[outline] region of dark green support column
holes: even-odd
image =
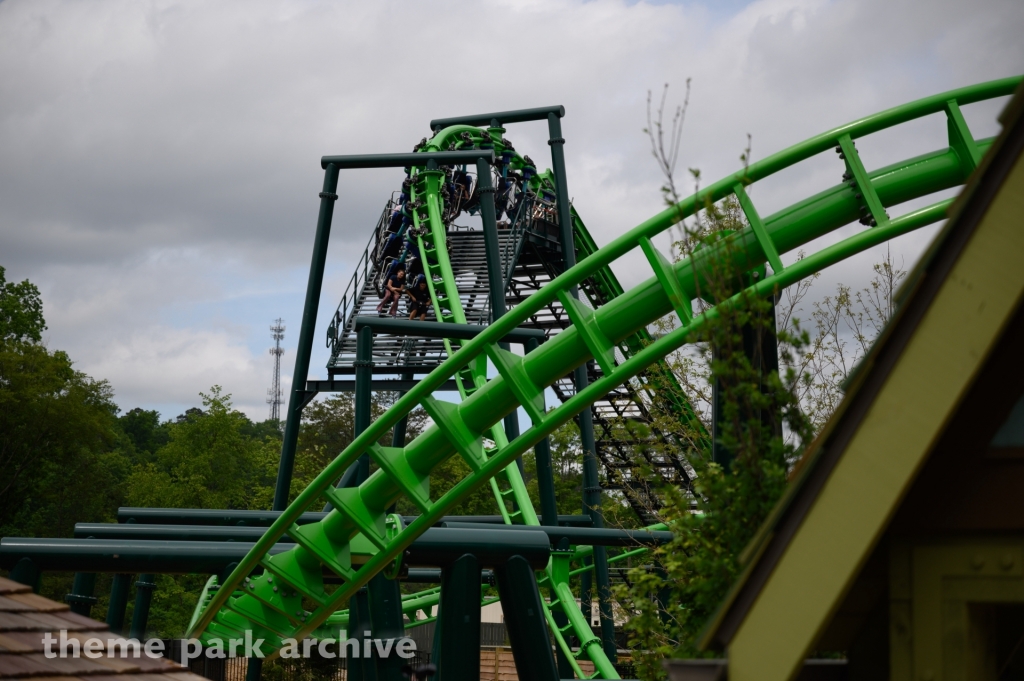
[[[537,471],[539,492],[541,507],[541,525],[555,526],[559,523],[554,488],[549,440],[545,437],[536,444],[534,448]]]
[[[9,573],[9,579],[32,587],[34,593],[38,593],[40,586],[41,572],[30,558],[25,557],[19,560],[11,569]]]
[[[588,624],[592,622],[592,607],[593,595],[592,591],[593,583],[593,571],[588,570],[580,575],[580,608],[582,613]],[[593,564],[592,558],[586,558],[582,561],[585,566],[589,566]]]
[[[364,650],[363,646],[364,640],[372,630],[368,590],[367,587],[363,587],[349,600],[350,616],[348,637],[357,639],[360,643],[359,658],[348,657],[348,681],[377,681],[377,668],[372,657],[363,657]]]
[[[504,279],[500,257],[500,246],[498,237],[494,199],[494,188],[492,184],[490,164],[481,157],[476,163],[480,197],[480,207],[488,274],[489,298],[493,322],[505,315],[506,309],[504,291]]]
[[[142,641],[145,637],[153,591],[156,587],[154,574],[147,573],[139,575],[139,579],[136,583],[136,597],[129,637]]]
[[[439,663],[441,654],[441,625],[443,615],[440,602],[436,606],[436,617],[434,625],[434,633],[432,643],[430,660],[436,667]],[[438,681],[439,677],[435,673],[435,681]]]
[[[392,447],[404,447],[407,430],[408,417],[404,416],[394,427],[392,437]],[[413,381],[413,373],[409,372],[402,374],[402,381]],[[398,391],[397,398],[404,396],[405,391]]]
[[[91,617],[91,609],[98,599],[94,596],[96,575],[95,573],[75,573],[72,592],[66,595],[64,599],[69,605],[72,612],[87,617]]]
[[[353,364],[355,369],[354,415],[354,431],[353,438],[357,437],[369,427],[371,420],[372,396],[372,363],[373,331],[366,326],[358,331],[356,359]],[[368,454],[363,454],[358,460],[359,467],[354,485],[359,485],[369,477],[369,471],[370,463]]]
[[[556,681],[560,678],[552,652],[550,638],[534,573],[529,563],[520,556],[513,556],[501,567],[495,570],[495,574],[508,634],[519,678],[539,681]]]
[[[534,448],[538,482],[538,488],[541,506],[541,525],[556,526],[558,522],[558,513],[554,487],[549,440],[546,436],[536,444]],[[538,346],[538,342],[532,338],[526,345],[526,351],[531,352]]]
[[[117,573],[113,577],[106,621],[111,632],[117,634],[123,634],[124,622],[132,578],[132,574]]]
[[[483,228],[488,280],[489,298],[492,322],[501,318],[506,312],[504,276],[500,255],[500,245],[498,235],[494,202],[494,189],[491,178],[491,165],[482,157],[476,161],[479,192],[481,196],[480,211]],[[512,442],[520,433],[517,409],[504,418],[504,428],[507,439]],[[516,460],[522,474],[525,471],[521,456]],[[504,350],[510,349],[507,343],[499,343]],[[492,121],[493,127],[501,127],[497,121]]]
[[[354,412],[354,426],[353,439],[357,437],[370,425],[372,409],[372,359],[373,329],[365,326],[357,331],[357,344],[356,359],[353,363],[355,371]],[[337,484],[339,488],[357,487],[369,477],[370,462],[369,455],[364,453],[346,471]],[[330,502],[323,507],[324,512],[330,511],[332,507]],[[401,425],[404,432],[406,422],[404,418]]]
[[[600,615],[600,633],[602,641],[602,646],[607,656],[613,664],[617,661],[617,647],[615,636],[609,573],[606,546],[594,546],[595,580],[597,584]]]
[[[392,447],[399,448],[405,446],[405,442],[408,422],[408,415],[401,418],[394,426],[392,436]],[[402,381],[413,381],[413,372],[402,373]],[[387,509],[387,514],[395,513],[397,509],[397,504],[394,504]],[[395,399],[399,399],[405,395],[405,391],[398,391]]]
[[[549,137],[556,188],[556,205],[559,221],[560,240],[563,252],[563,265],[566,271],[576,264],[573,228],[567,184],[562,133],[559,116],[553,112],[548,114]],[[579,413],[578,418],[583,454],[583,513],[591,516],[595,527],[603,527],[596,447],[594,435],[592,411],[588,408]],[[614,636],[606,551],[601,547],[595,547],[594,554],[595,573],[602,616],[601,635],[603,648],[610,659],[614,662],[616,658],[616,647]],[[589,383],[586,363],[574,370],[574,380],[576,391],[582,391]],[[579,298],[578,291],[574,286],[570,293],[573,297]]]
[[[323,190],[320,194],[321,202],[301,325],[299,335],[294,369],[273,506],[273,510],[283,510],[287,507],[304,396],[304,391],[307,378],[324,271],[338,181],[338,167],[328,162],[325,169]]]
[[[391,638],[396,646],[399,639],[404,636],[404,628],[400,585],[398,581],[388,579],[382,574],[378,574],[367,584],[369,609],[372,637],[383,642]],[[377,678],[381,681],[402,681],[403,676],[401,670],[406,661],[395,653],[393,647],[389,657],[376,659]]]
[[[766,310],[757,312],[763,322],[759,324],[746,323],[741,329],[742,349],[759,378],[759,387],[762,393],[768,390],[765,384],[769,375],[778,371],[778,347],[775,322],[775,309],[774,298],[769,298],[770,305]],[[730,469],[735,455],[722,441],[721,429],[724,412],[725,391],[718,377],[713,380],[712,423],[712,460],[727,471]],[[762,426],[762,437],[782,436],[781,421],[779,415],[766,410],[744,415],[745,420],[759,421]]]
[[[263,658],[248,658],[245,681],[260,681],[262,670],[262,666]]]
[[[438,671],[435,680],[440,681],[477,681],[480,677],[480,565],[475,555],[465,554],[448,566],[443,568],[440,601],[443,616],[437,620],[440,633],[439,659],[435,661]]]
[[[366,586],[365,597],[359,597],[360,627],[356,636],[361,636],[363,631],[371,631],[376,639],[399,638],[404,633],[401,611],[401,591],[398,584],[379,574]],[[358,330],[355,343],[355,416],[352,437],[357,437],[370,426],[373,405],[374,337],[373,329],[365,327]],[[402,659],[393,653],[387,657],[364,659],[361,664],[367,679],[377,679],[381,681],[401,681]],[[359,485],[370,476],[370,455],[363,454],[356,462],[357,469],[352,481],[352,486]],[[401,438],[403,443],[407,436],[402,431]],[[406,426],[403,420],[401,431]]]

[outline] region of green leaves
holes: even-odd
[[[252,437],[246,431],[252,429],[252,424],[244,414],[232,409],[231,396],[223,393],[220,386],[213,386],[209,394],[201,394],[204,408],[199,414],[191,414],[181,421],[167,425],[169,441],[155,452],[154,461],[140,464],[126,481],[127,504],[136,506],[187,508],[215,508],[236,509],[261,508],[274,484],[274,477],[271,462],[276,462],[280,447],[278,439]]]
[[[65,353],[49,351],[41,345],[7,338],[0,342],[0,471],[0,535],[70,535],[74,522],[108,520],[110,503],[117,504],[117,485],[127,466],[118,456],[111,453],[116,437],[112,388],[104,381],[97,381],[75,370]]]
[[[38,288],[27,280],[17,283],[6,283],[5,269],[0,265],[0,342],[41,342],[41,333],[46,327],[42,312],[42,303]]]

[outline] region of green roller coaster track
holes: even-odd
[[[219,588],[208,590],[196,610],[188,635],[200,638],[234,637],[249,629],[277,650],[285,637],[303,638],[325,625],[344,623],[340,607],[376,574],[391,567],[415,538],[480,486],[491,483],[506,521],[539,524],[514,460],[609,391],[693,339],[696,332],[747,293],[766,296],[871,247],[944,218],[950,199],[890,219],[886,208],[964,184],[992,140],[974,140],[959,108],[964,105],[1011,94],[1022,78],[1013,77],[943,93],[852,122],[779,152],[699,191],[585,257],[468,342],[448,341],[448,358],[366,429],[290,504]],[[537,582],[551,596],[545,612],[549,627],[579,676],[584,677],[576,660],[590,659],[596,678],[617,678],[614,667],[576,604],[569,580],[587,567],[573,568],[589,551],[582,547],[572,552],[555,552]],[[439,321],[465,322],[446,250],[440,170],[413,168],[417,227],[424,226],[419,246],[432,262],[427,280]],[[749,185],[834,147],[846,169],[841,183],[769,216],[760,217],[746,190]],[[868,172],[853,142],[859,138],[931,114],[945,114],[950,147]],[[655,249],[651,239],[705,206],[735,195],[749,226],[675,264]],[[569,292],[636,248],[641,248],[655,275],[627,291],[618,290],[597,310],[580,303]],[[773,273],[695,317],[691,304],[706,266],[726,259],[745,271],[768,264]],[[563,305],[573,325],[522,357],[500,348],[498,340],[555,300]],[[487,143],[503,151],[501,134],[471,126],[453,126],[437,132],[421,151],[445,151]],[[549,412],[542,401],[544,389],[592,358],[603,375]],[[418,405],[426,410],[434,423],[403,449],[375,444]],[[429,474],[437,465],[457,454],[472,472],[439,499],[430,498]],[[869,227],[785,267],[779,257],[858,219]],[[627,348],[624,361],[617,364],[614,351],[659,318],[674,313],[681,324],[671,332]],[[338,490],[334,485],[348,467],[366,452],[380,468],[358,487]],[[501,419],[521,406],[533,425],[509,443],[500,427]],[[408,527],[385,511],[403,496],[422,513]],[[322,522],[299,526],[299,515],[326,500],[334,509]],[[436,602],[436,589],[405,597],[403,609],[410,613]],[[454,377],[459,384],[460,403],[438,401],[432,394]],[[338,169],[326,163],[324,192],[335,192]],[[293,549],[271,555],[270,549],[286,534],[296,541]],[[333,592],[324,588],[324,568],[343,581]],[[562,612],[569,623],[559,629],[554,612]],[[578,637],[578,651],[569,649],[567,634]],[[487,377],[487,359],[497,368],[497,376]],[[517,511],[509,511],[504,500],[514,500]]]

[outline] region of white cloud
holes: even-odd
[[[90,371],[107,379],[116,387],[121,404],[155,403],[165,408],[164,418],[172,418],[174,409],[184,409],[199,402],[198,391],[207,392],[212,385],[219,385],[232,394],[235,407],[260,420],[266,417],[268,410],[265,400],[271,374],[272,359],[269,355],[254,356],[242,339],[224,332],[175,328],[154,324],[134,331],[128,337],[111,339],[102,356],[91,364]],[[282,381],[283,388],[291,384],[286,376]]]
[[[322,177],[318,160],[322,154],[405,151],[421,138],[434,117],[562,102],[570,194],[600,245],[661,209],[658,174],[644,136],[646,92],[670,81],[675,96],[694,78],[679,168],[700,167],[709,181],[733,171],[750,132],[756,159],[839,124],[935,92],[1020,72],[1024,66],[1024,4],[1010,0],[912,2],[908,0],[759,0],[726,17],[694,4],[567,0],[539,2],[240,2],[8,0],[0,6],[0,259],[11,277],[28,277],[42,286],[52,345],[67,349],[85,371],[112,380],[122,407],[187,402],[217,379],[258,417],[270,375],[259,359],[270,342],[266,327],[275,316],[289,319],[288,355],[293,357]],[[400,171],[348,172],[342,178],[311,373],[324,374],[323,330],[383,202],[399,181]],[[823,158],[754,189],[755,201],[767,214],[836,181],[843,168]],[[864,152],[869,168],[945,145],[944,125],[912,127]],[[547,160],[546,127],[533,123],[508,130],[518,150]],[[993,134],[995,107],[966,112],[973,128]],[[854,285],[867,279],[859,261],[832,274]],[[921,250],[921,240],[905,239],[897,246],[910,265]],[[631,259],[618,271],[627,285],[640,276]]]

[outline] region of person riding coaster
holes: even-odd
[[[391,307],[388,314],[393,317],[397,315],[399,301],[406,290],[405,277],[405,268],[397,264],[393,271],[386,281],[384,294],[380,302],[377,307],[377,312],[379,316],[384,316],[383,309],[388,302],[391,302]]]
[[[411,299],[409,320],[425,320],[427,311],[430,304],[430,297],[425,276],[421,274],[416,277],[414,285],[406,290]]]

